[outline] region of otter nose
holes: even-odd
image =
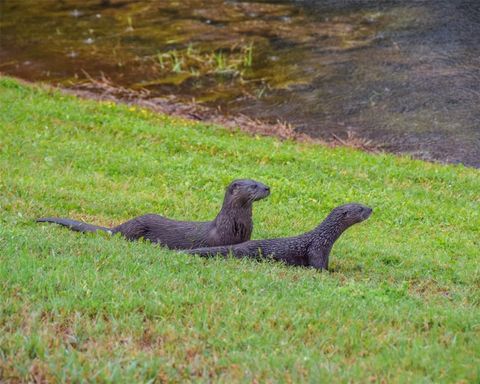
[[[264,187],[265,192],[270,192],[270,188],[267,186]]]
[[[368,207],[366,207],[365,218],[371,217],[369,216],[372,214],[373,210],[372,208]]]

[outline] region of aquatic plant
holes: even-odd
[[[254,44],[252,42],[246,45],[237,45],[226,48],[221,48],[210,51],[194,47],[191,43],[184,49],[176,49],[157,53],[154,59],[157,69],[164,74],[185,72],[190,73],[194,76],[198,76],[216,74],[229,74],[233,77],[237,76],[243,77],[245,70],[253,66],[253,50]]]
[[[227,69],[225,56],[224,55],[222,51],[214,53],[214,58],[216,66],[215,71],[220,72],[222,72],[226,70]]]
[[[252,67],[253,61],[253,43],[250,43],[248,46],[244,47],[243,52],[244,53],[243,64],[246,67]]]

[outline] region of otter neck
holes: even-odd
[[[234,224],[236,227],[251,226],[252,220],[252,202],[249,200],[243,201],[227,193],[225,196],[222,207],[215,220],[214,221],[217,228],[220,229],[223,227],[227,227],[231,224]]]
[[[335,242],[347,228],[341,220],[336,216],[331,214],[316,228],[310,233],[312,240],[318,240],[322,246],[329,250],[330,250]]]

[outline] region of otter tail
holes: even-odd
[[[67,227],[71,230],[81,232],[92,232],[103,231],[111,233],[111,229],[105,227],[97,226],[74,220],[61,218],[41,218],[36,220],[36,222],[45,222],[58,224]]]

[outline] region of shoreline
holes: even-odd
[[[467,168],[480,169],[480,167],[441,159],[425,158],[420,154],[416,156],[411,152],[389,151],[384,149],[386,143],[378,143],[358,136],[352,131],[348,131],[346,137],[331,133],[331,140],[325,140],[313,137],[305,133],[298,132],[290,123],[281,121],[271,123],[252,118],[244,114],[223,114],[219,109],[205,106],[194,102],[189,103],[177,100],[175,95],[160,97],[148,98],[148,90],[138,91],[111,84],[106,77],[100,81],[90,78],[86,82],[70,87],[60,87],[43,83],[56,88],[66,93],[85,99],[107,101],[146,108],[154,112],[204,123],[216,124],[232,130],[238,129],[249,134],[277,138],[281,140],[292,140],[296,142],[309,143],[326,146],[331,148],[342,147],[357,149],[367,153],[386,153],[401,157],[405,157],[430,163],[446,165],[459,165]]]
[[[313,137],[307,134],[298,132],[289,123],[280,121],[271,123],[252,118],[243,114],[223,114],[219,109],[205,106],[194,102],[189,103],[177,100],[174,95],[150,98],[147,90],[138,91],[114,85],[107,79],[96,80],[88,76],[87,80],[69,87],[57,85],[46,82],[35,82],[0,72],[0,76],[12,78],[19,82],[27,85],[40,86],[54,89],[66,94],[89,100],[106,101],[149,109],[153,112],[182,118],[198,122],[220,125],[231,130],[238,129],[249,134],[277,138],[281,140],[292,140],[297,142],[317,144],[333,148],[341,146],[361,150],[368,153],[391,153],[402,156],[405,154],[383,151],[381,145],[357,136],[350,131],[345,138],[333,133],[331,140],[324,140]]]
[[[115,85],[105,77],[99,80],[94,79],[86,73],[86,80],[70,86],[63,86],[42,82],[30,81],[0,72],[0,76],[10,77],[21,83],[40,86],[54,89],[66,94],[89,100],[106,101],[148,109],[152,112],[181,118],[197,122],[219,125],[233,131],[237,129],[253,136],[275,137],[281,140],[291,140],[296,142],[316,144],[331,148],[344,147],[360,150],[367,153],[377,154],[382,153],[391,154],[398,157],[403,157],[435,164],[463,166],[467,168],[480,169],[475,166],[438,159],[425,158],[406,152],[384,150],[384,144],[374,142],[355,135],[352,131],[348,132],[346,138],[332,133],[331,141],[315,138],[307,134],[296,131],[292,125],[286,122],[279,121],[271,123],[252,118],[243,114],[223,114],[220,109],[205,106],[197,103],[180,101],[173,95],[149,98],[150,91],[143,89],[138,91]]]
[[[107,79],[98,80],[88,77],[88,81],[69,87],[55,87],[62,91],[86,99],[91,99],[103,101],[109,101],[146,108],[154,112],[201,122],[214,124],[223,126],[229,129],[239,129],[250,134],[255,135],[274,137],[284,140],[292,140],[300,142],[308,142],[331,147],[343,146],[362,150],[369,153],[380,153],[380,145],[374,144],[371,140],[367,140],[357,137],[350,132],[344,139],[332,133],[332,140],[324,140],[315,138],[307,134],[297,132],[288,122],[277,121],[276,123],[271,123],[252,118],[244,114],[225,114],[218,109],[199,104],[193,101],[189,103],[177,100],[174,94],[161,97],[148,98],[149,92],[144,89],[138,91],[114,85]]]

